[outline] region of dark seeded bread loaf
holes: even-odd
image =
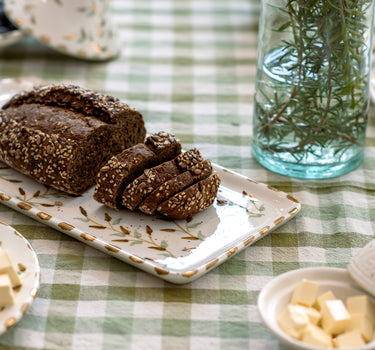
[[[157,208],[157,212],[173,219],[185,219],[190,218],[212,205],[216,196],[220,183],[220,178],[216,173],[194,184],[160,204]]]
[[[165,182],[157,188],[146,198],[143,201],[139,206],[138,209],[143,212],[150,215],[155,213],[156,210],[159,205],[174,195],[180,192],[186,188],[194,183],[199,181],[211,175],[212,169],[211,162],[208,160],[204,160],[189,168],[184,172],[176,176]]]
[[[126,186],[142,174],[145,170],[175,158],[181,151],[181,143],[172,135],[165,132],[161,132],[147,137],[144,143],[140,143],[125,150],[121,153],[112,157],[101,169],[97,177],[97,183],[94,194],[94,199],[112,208],[118,209],[123,207],[121,204],[121,196]]]
[[[121,205],[131,210],[135,210],[142,201],[153,191],[166,181],[180,174],[189,167],[193,166],[198,162],[204,160],[197,148],[189,151],[182,153],[172,160],[163,163],[157,166],[145,170],[142,175],[137,178],[128,185],[125,188],[121,196]]]
[[[34,90],[18,94],[5,104],[0,112],[0,160],[40,182],[66,192],[77,195],[82,193],[95,183],[96,176],[103,164],[112,156],[133,145],[143,141],[145,136],[145,130],[143,117],[139,112],[122,103],[118,99],[76,86],[60,84],[36,88]]]

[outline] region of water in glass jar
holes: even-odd
[[[369,67],[356,67],[361,74],[350,81],[330,81],[330,68],[328,61],[322,61],[321,67],[310,67],[307,62],[302,66],[297,64],[297,53],[287,51],[282,47],[267,53],[264,57],[262,65],[258,65],[253,123],[253,153],[256,159],[267,168],[278,173],[294,177],[318,179],[341,175],[357,167],[362,160],[366,129],[368,110],[368,85]]]

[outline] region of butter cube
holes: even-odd
[[[337,299],[333,293],[332,291],[328,291],[322,294],[317,297],[316,302],[314,305],[315,306],[317,310],[321,310],[324,302],[327,300],[333,300]]]
[[[4,307],[9,306],[14,304],[15,302],[12,286],[11,281],[8,275],[6,274],[0,274],[0,307]]]
[[[318,283],[304,279],[298,283],[294,289],[292,295],[291,300],[291,304],[299,304],[310,307],[313,305],[316,299],[318,288],[319,287]]]
[[[365,345],[365,343],[361,336],[361,335],[358,331],[354,330],[354,331],[343,333],[337,336],[334,340],[334,346],[337,348],[345,349],[352,348],[357,348]]]
[[[278,323],[281,329],[287,334],[292,337],[296,339],[300,339],[302,330],[308,325],[309,319],[306,312],[304,307],[299,305],[294,305],[288,304],[284,310],[281,313],[278,319]]]
[[[12,284],[12,287],[15,287],[21,285],[21,282],[19,277],[16,271],[13,266],[11,261],[6,251],[5,250],[0,248],[0,274],[8,274]]]
[[[373,338],[373,325],[369,318],[368,318],[366,314],[360,313],[353,313],[355,314],[351,314],[351,319],[348,326],[346,330],[347,331],[357,330],[362,336],[365,341],[368,342],[372,340]]]
[[[350,315],[347,310],[344,304],[341,300],[338,299],[334,300],[327,300],[323,303],[323,307],[321,311],[322,317],[322,328],[328,333],[332,335],[337,334],[343,333],[347,328],[349,324],[350,320]]]
[[[331,336],[324,331],[322,329],[315,325],[309,324],[304,330],[302,334],[302,339],[301,337],[302,342],[312,345],[317,346],[324,348],[331,348],[332,346],[332,340]]]
[[[373,325],[375,325],[375,307],[374,305],[368,296],[364,295],[360,295],[360,296],[349,297],[347,300],[347,308],[349,313],[352,314],[357,313],[361,313],[366,314],[369,318]]]
[[[307,316],[308,316],[309,320],[310,323],[316,325],[318,324],[321,318],[321,316],[320,312],[315,309],[311,307],[305,307]]]

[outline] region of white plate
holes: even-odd
[[[262,290],[258,298],[258,308],[262,319],[266,325],[283,343],[288,344],[288,348],[295,348],[308,350],[319,349],[303,343],[290,337],[283,332],[278,325],[277,319],[282,310],[289,302],[294,286],[303,279],[313,280],[319,283],[318,295],[331,290],[335,296],[345,302],[348,297],[359,295],[367,295],[371,298],[368,294],[357,285],[351,278],[346,269],[323,267],[321,268],[305,268],[290,271],[280,275],[269,282]],[[374,349],[375,345],[375,341],[374,341],[356,350],[367,350]]]
[[[79,197],[73,197],[44,186],[2,164],[0,168],[0,202],[106,253],[152,274],[174,283],[187,283],[202,275],[284,223],[300,210],[300,203],[289,195],[215,165],[214,168],[222,178],[222,185],[219,190],[218,198],[211,207],[197,215],[190,221],[171,221],[125,210],[116,211],[98,203],[93,198],[93,188]]]
[[[348,272],[353,279],[359,285],[375,298],[375,240],[372,240],[354,256],[351,260],[348,265]]]
[[[0,309],[0,335],[19,321],[26,312],[34,300],[39,288],[40,282],[40,265],[36,254],[27,240],[12,227],[0,221],[0,245],[9,255],[18,273],[22,283],[22,287],[15,289],[15,304],[11,306]]]
[[[120,53],[122,46],[118,33],[113,24],[109,11],[109,5],[110,1],[106,0],[98,1],[74,0],[56,1],[34,0],[6,0],[4,3],[4,10],[8,18],[19,28],[45,45],[53,49],[65,54],[82,59],[100,61],[111,59],[115,57]]]
[[[13,30],[8,32],[2,33],[0,35],[0,49],[16,43],[23,39],[26,36],[25,33],[20,30],[16,29],[18,30]]]

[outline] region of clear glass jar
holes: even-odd
[[[373,0],[262,0],[258,45],[257,69],[253,121],[253,154],[260,164],[272,171],[285,175],[301,178],[321,179],[342,175],[356,168],[361,162],[363,155],[369,104],[369,86],[371,63],[373,16]]]

